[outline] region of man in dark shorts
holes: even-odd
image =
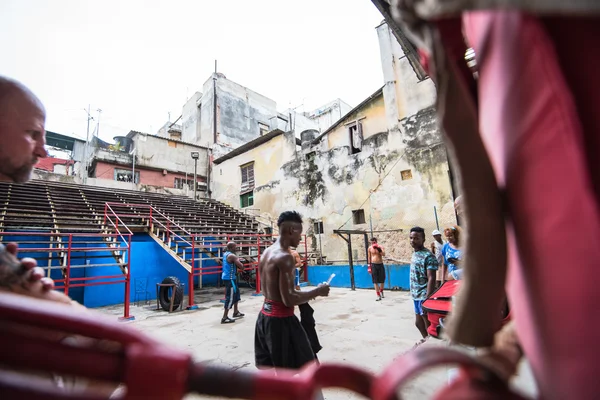
[[[263,253],[259,266],[260,279],[265,300],[257,319],[255,333],[255,362],[258,369],[276,368],[299,369],[316,358],[306,333],[298,319],[294,314],[294,306],[305,303],[318,296],[328,296],[330,288],[328,284],[321,284],[316,288],[309,291],[302,291],[296,290],[294,282],[295,259],[291,253],[290,247],[296,247],[300,242],[302,231],[302,218],[300,214],[294,211],[288,211],[281,214],[278,220],[278,226],[280,234],[278,240]]]
[[[382,298],[384,298],[384,285],[386,276],[385,269],[383,262],[383,257],[385,256],[385,252],[383,248],[377,243],[377,239],[374,236],[371,240],[372,245],[368,248],[368,261],[369,267],[371,271],[372,278],[377,297],[376,301],[381,301]]]
[[[237,283],[237,271],[243,271],[243,265],[239,260],[235,253],[237,246],[235,242],[232,241],[227,243],[227,250],[223,256],[222,265],[222,281],[224,282],[226,289],[226,295],[224,307],[224,313],[220,324],[234,323],[235,319],[228,318],[229,309],[234,308],[233,318],[240,318],[245,315],[238,310],[238,303],[240,300],[240,294],[239,287]]]

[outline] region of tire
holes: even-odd
[[[173,276],[170,276],[163,279],[162,284],[175,284],[174,288],[175,292],[173,307],[173,311],[177,310],[181,305],[183,301],[184,295],[184,291],[183,287],[178,278]],[[160,287],[159,294],[159,301],[161,306],[164,311],[169,311],[170,305],[169,287]]]

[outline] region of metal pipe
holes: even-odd
[[[349,237],[347,242],[348,246],[349,266],[350,271],[351,289],[353,292],[355,289],[355,283],[354,270],[352,252],[351,234],[348,234]]]
[[[192,309],[194,305],[194,282],[193,278],[194,274],[195,258],[195,246],[196,238],[192,236],[191,262],[191,270],[188,274],[188,309]]]
[[[217,142],[217,91],[216,87],[217,77],[217,60],[215,60],[215,70],[213,76],[213,139],[215,145]]]
[[[131,245],[132,233],[128,234],[127,268],[127,272],[125,280],[125,295],[124,314],[123,319],[133,319],[129,314],[130,302],[130,291],[131,271],[131,267],[130,269],[131,263],[130,259],[131,257]]]
[[[207,174],[206,178],[207,192],[207,196],[210,200],[211,198],[211,186],[210,182],[212,173],[212,149],[210,149],[207,153]]]

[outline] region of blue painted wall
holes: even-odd
[[[141,292],[137,297],[143,300],[147,297],[153,301],[156,297],[156,283],[160,283],[166,276],[176,276],[184,285],[184,293],[188,293],[188,272],[176,261],[157,243],[148,234],[135,234],[132,239],[131,268],[131,279],[130,302],[135,300],[136,285]],[[86,287],[84,295],[84,305],[88,307],[95,307],[123,303],[125,286],[121,284]],[[114,275],[120,270],[116,267],[99,267],[95,268],[86,268],[88,276]]]
[[[336,274],[331,283],[331,287],[338,287],[351,288],[350,269],[349,265],[325,265],[323,266],[308,266],[308,280],[310,284],[315,285],[327,281],[332,273]],[[397,286],[403,290],[408,290],[410,281],[410,264],[404,264],[402,265],[385,265],[386,271],[386,277],[385,288],[390,289]],[[354,276],[356,288],[373,289],[373,285],[371,275],[367,272],[368,265],[354,265]]]

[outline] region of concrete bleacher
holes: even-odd
[[[140,206],[124,206],[127,204],[152,206],[166,217],[154,214],[156,220],[168,219],[192,234],[219,236],[253,234],[258,232],[259,224],[253,218],[217,201],[208,199],[196,201],[188,197],[108,188],[43,181],[32,181],[25,184],[0,183],[0,231],[48,231],[64,233],[95,233],[106,232],[107,227],[103,226],[105,205],[107,202],[121,204],[112,206],[117,215],[129,214],[121,219],[132,232],[145,232],[149,225],[149,208]]]

